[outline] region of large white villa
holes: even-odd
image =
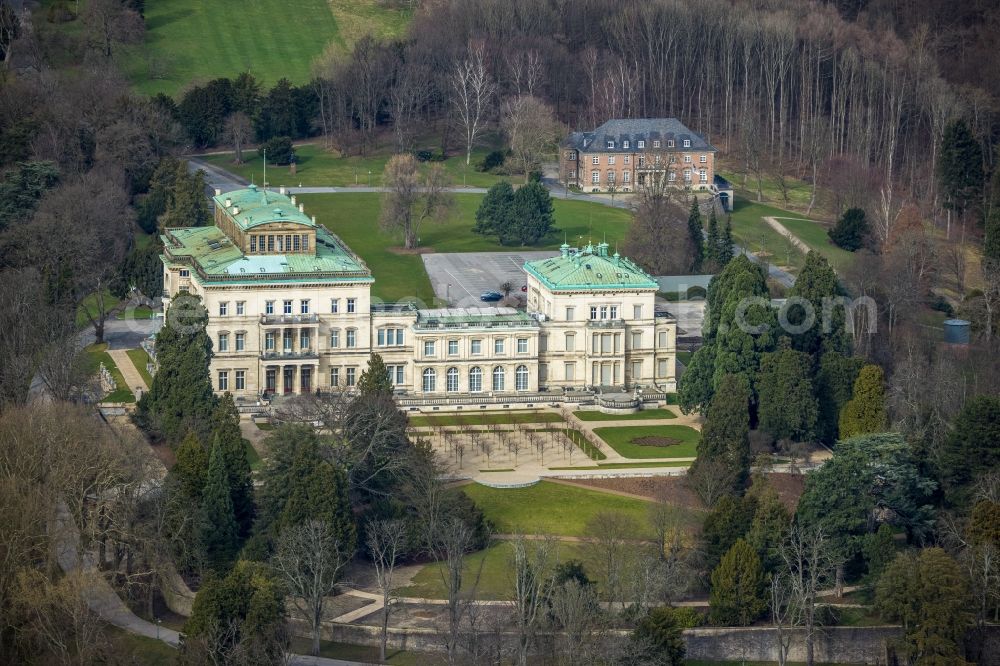
[[[164,230],[164,308],[182,292],[200,297],[209,315],[207,332],[212,341],[211,375],[215,389],[246,399],[353,387],[374,351],[382,356],[399,395],[411,398],[489,398],[498,404],[517,395],[585,390],[670,392],[675,390],[676,320],[653,306],[658,284],[628,259],[610,253],[607,243],[575,249],[564,244],[556,257],[526,263],[527,299],[525,311],[504,307],[419,309],[410,303],[387,304],[372,298],[373,274],[344,242],[310,217],[292,196],[251,187],[215,195],[215,226]]]

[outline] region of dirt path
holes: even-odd
[[[656,501],[653,498],[641,495],[602,487],[579,483],[569,480],[547,477],[545,480],[549,482],[583,489],[591,490],[621,497],[640,500],[651,503]]]
[[[786,238],[795,247],[807,255],[810,252],[811,248],[774,217],[764,217],[765,222],[775,231]]]

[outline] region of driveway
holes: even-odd
[[[437,297],[447,301],[454,307],[482,307],[496,304],[482,302],[479,298],[484,291],[500,291],[500,285],[509,280],[514,286],[513,296],[521,296],[520,288],[526,283],[526,276],[522,268],[525,262],[547,258],[559,255],[557,250],[542,251],[483,252],[463,253],[434,253],[421,255],[425,268]]]

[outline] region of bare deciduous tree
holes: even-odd
[[[471,164],[471,153],[479,138],[488,119],[490,106],[495,92],[495,85],[486,69],[484,49],[481,45],[470,48],[467,57],[456,64],[450,76],[451,92],[451,100],[463,129],[466,149],[466,165]]]
[[[517,637],[517,661],[520,666],[526,666],[528,661],[528,653],[533,643],[536,632],[540,624],[553,578],[554,542],[550,539],[529,542],[523,535],[517,535],[512,544],[512,552],[511,570],[514,601],[512,602],[513,620]]]
[[[225,125],[225,136],[228,142],[232,144],[234,152],[234,163],[238,165],[243,163],[243,150],[245,145],[249,140],[252,134],[252,123],[249,117],[241,111],[237,111],[227,117]]]
[[[399,520],[372,520],[366,527],[366,541],[376,575],[376,584],[382,597],[380,633],[380,661],[385,662],[388,633],[388,624],[391,613],[394,571],[399,554],[404,547],[406,535],[405,524]]]
[[[419,241],[419,228],[424,221],[431,220],[442,221],[448,217],[454,204],[454,198],[448,190],[449,182],[447,173],[440,164],[431,165],[422,175],[414,157],[408,154],[394,155],[386,165],[383,177],[387,190],[383,197],[381,224],[384,229],[402,233],[406,250],[416,248]]]
[[[796,522],[792,526],[786,539],[780,550],[783,563],[781,569],[788,586],[788,602],[797,606],[794,615],[804,630],[806,645],[806,664],[810,666],[814,665],[814,646],[819,624],[816,611],[817,594],[821,587],[830,581],[836,566],[831,554],[831,548],[821,528],[806,528]]]
[[[607,599],[611,605],[622,601],[623,573],[626,557],[630,549],[629,543],[639,531],[636,521],[626,514],[610,510],[597,512],[586,524],[586,533],[591,539],[591,547],[600,560],[606,581]]]
[[[561,128],[550,107],[536,97],[520,96],[506,102],[503,107],[501,126],[506,135],[515,160],[519,165],[524,175],[524,183],[528,182],[531,172],[537,168],[543,155],[551,153],[554,149],[555,143],[561,132]]]
[[[327,522],[318,520],[311,520],[298,525],[286,527],[279,537],[276,554],[271,564],[281,577],[290,593],[293,604],[311,628],[312,634],[311,654],[319,655],[322,620],[327,596],[332,593],[343,569],[353,553],[349,551],[349,546],[341,541]]]

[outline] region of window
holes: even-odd
[[[631,182],[630,181],[631,172],[627,171],[623,171],[623,182],[627,183]]]
[[[668,344],[668,336],[666,331],[661,331],[658,335],[658,341],[657,346],[660,348],[666,348]]]
[[[658,140],[654,140],[653,143],[653,147],[656,148],[660,148],[661,146],[661,142]]]
[[[707,155],[702,154],[699,159],[700,163],[707,163]]]
[[[668,179],[670,182],[674,182],[676,179],[676,172],[671,171],[669,174]]]
[[[642,368],[643,364],[641,360],[637,361],[633,361],[631,365],[631,376],[633,381],[637,380],[642,378],[643,372]]]
[[[630,155],[627,155],[623,156],[623,164],[626,165],[630,165],[631,161],[631,157]]]
[[[276,238],[272,235],[268,235],[267,238],[267,251],[269,252],[273,252],[274,250],[274,238]]]
[[[492,376],[492,391],[503,391],[505,383],[505,372],[503,366],[497,366],[493,369]]]
[[[284,237],[279,235],[277,238],[278,249],[279,253],[284,251]]]
[[[274,300],[270,300],[265,302],[265,315],[274,315]]]
[[[518,391],[527,391],[529,384],[529,375],[527,367],[524,365],[519,365],[515,371],[515,389]]]
[[[404,365],[386,365],[388,380],[394,385],[398,386],[404,384]]]
[[[305,233],[302,237],[302,250],[305,252],[309,251],[310,244],[308,235]]]
[[[633,305],[633,319],[642,319],[642,305]]]
[[[292,330],[285,330],[283,336],[283,349],[286,353],[292,351]]]
[[[218,371],[218,390],[223,391],[228,390],[229,386],[229,375],[228,371]]]
[[[615,143],[613,140],[609,140],[608,142],[607,140],[607,148],[612,149],[615,147]]]
[[[599,156],[595,155],[592,159],[592,164],[597,165],[600,163],[600,159]]]
[[[300,314],[310,314],[310,299],[302,299],[300,302]]]
[[[598,309],[596,306],[591,306],[590,309],[590,318],[591,320],[595,320],[597,319]]]
[[[470,341],[470,354],[477,355],[482,353],[482,340],[478,339],[474,339]]]
[[[684,180],[688,182],[690,182],[691,178],[691,170],[689,169],[685,169],[683,173]]]
[[[565,380],[570,381],[575,380],[575,372],[576,362],[566,362],[564,365],[564,376]]]
[[[236,351],[244,351],[245,347],[245,343],[246,333],[240,332],[235,334],[235,347]]]
[[[246,370],[235,370],[235,390],[246,390]]]
[[[614,305],[610,307],[610,319],[614,320],[619,318],[618,317],[618,307]]]
[[[333,298],[331,300],[330,311],[333,315],[339,312],[339,299]]]
[[[628,149],[630,148],[630,144],[629,140],[624,140],[623,143],[623,147],[624,149]]]
[[[631,345],[633,349],[642,349],[642,334],[639,330],[632,333],[631,339],[632,337]]]
[[[654,157],[654,164],[655,166],[659,166],[661,162],[661,155],[657,153]]]
[[[539,352],[546,352],[548,349],[548,334],[539,334]]]
[[[478,367],[472,367],[469,372],[469,391],[474,393],[482,391],[482,370]]]
[[[306,329],[300,331],[300,337],[299,346],[301,350],[309,349],[311,345],[311,338],[310,331]]]
[[[330,385],[334,387],[339,386],[340,367],[332,367],[330,377]]]
[[[667,376],[667,369],[668,365],[666,360],[660,360],[657,364],[657,375],[659,378],[663,378]]]
[[[575,306],[567,306],[565,309],[565,317],[566,321],[573,321],[575,317]]]
[[[592,171],[591,177],[593,185],[594,184],[598,184],[600,181],[600,172],[596,171]]]
[[[293,251],[297,252],[300,251],[300,237],[299,235],[295,235],[294,237],[293,235],[293,243],[292,247]]]
[[[446,392],[457,392],[459,389],[459,372],[457,368],[453,367],[448,369],[446,377]]]
[[[689,139],[685,139],[684,141],[683,139],[683,147],[687,148],[691,146],[691,142]]]
[[[517,353],[522,354],[528,353],[528,342],[529,342],[527,338],[517,338]]]
[[[436,385],[436,374],[434,370],[429,367],[422,372],[422,388],[423,392],[431,392],[435,391]]]
[[[346,368],[346,386],[351,387],[355,386],[356,382],[356,368],[352,367]]]
[[[228,351],[228,345],[229,335],[225,333],[220,333],[218,336],[218,349],[220,352],[224,352]]]
[[[685,154],[682,160],[686,163],[690,163],[692,162],[692,158],[690,154]]]
[[[567,177],[571,179],[575,179],[576,177],[576,170],[570,169],[572,170],[568,170]]]
[[[607,320],[608,308],[607,306],[600,306],[599,310],[600,312],[600,317],[598,317],[602,320]]]
[[[668,139],[667,142],[667,147],[669,148],[673,148],[675,145],[675,143],[673,139]]]
[[[643,155],[639,155],[638,158],[638,165],[640,168],[644,167],[645,163],[645,156]]]
[[[228,302],[219,302],[219,316],[228,316]]]
[[[346,334],[346,347],[353,348],[357,346],[357,333],[356,329],[347,329]]]
[[[265,334],[265,351],[275,351],[275,333],[270,331]]]
[[[576,351],[576,337],[575,333],[565,333],[565,351]]]
[[[338,348],[340,345],[340,333],[339,329],[331,329],[330,334],[330,348]]]
[[[283,301],[283,314],[288,315],[292,315],[292,305],[293,301],[289,299]]]
[[[505,340],[502,338],[498,338],[494,340],[494,354],[500,355],[504,354]]]
[[[435,352],[436,342],[433,340],[425,340],[423,344],[423,352],[424,356],[434,356]]]
[[[615,165],[616,161],[616,156],[612,155],[608,157],[608,165]]]
[[[241,316],[245,315],[245,301],[236,301],[236,315]]]
[[[676,155],[672,154],[671,153],[668,157],[668,164],[672,164],[676,163]]]
[[[614,171],[608,171],[607,176],[607,180],[609,184],[613,184],[615,182],[616,178],[616,172]]]
[[[571,161],[575,161],[576,159],[576,153],[571,151],[571,152],[567,153],[567,160]]]
[[[448,355],[453,356],[458,355],[459,351],[459,340],[449,340],[447,344],[448,344]]]
[[[639,149],[643,149],[645,146],[645,141],[643,140],[638,140],[637,142],[637,146]]]
[[[707,183],[707,170],[705,169],[700,169],[699,172],[699,182],[702,183]]]
[[[347,298],[347,313],[356,313],[356,298]]]
[[[190,276],[190,274],[189,269],[180,269],[179,272],[179,277],[184,278],[186,278]]]

